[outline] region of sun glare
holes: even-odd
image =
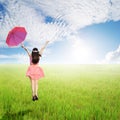
[[[92,52],[90,47],[82,43],[78,42],[76,42],[73,46],[72,50],[71,54],[72,52],[72,62],[74,63],[78,63],[82,64],[86,63],[90,63],[91,62],[90,58],[91,59]]]

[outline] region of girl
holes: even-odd
[[[45,45],[42,47],[40,51],[39,52],[37,48],[33,48],[31,55],[26,47],[25,49],[25,47],[22,43],[21,47],[24,48],[25,51],[27,52],[30,59],[30,67],[29,65],[28,69],[26,73],[26,77],[27,75],[29,77],[31,81],[32,91],[32,99],[33,101],[38,100],[38,80],[43,77],[44,77],[44,73],[42,69],[38,64],[41,56],[42,56],[42,53],[45,48],[49,42],[50,41],[46,41]]]

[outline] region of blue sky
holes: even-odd
[[[26,38],[24,42],[25,46],[30,50],[34,47],[41,48],[48,39],[50,42],[44,52],[40,63],[62,63],[69,64],[67,63],[80,64],[99,64],[120,63],[120,11],[119,13],[120,5],[120,1],[115,1],[103,0],[99,1],[93,0],[90,5],[88,0],[81,2],[76,1],[78,0],[62,1],[64,0],[58,1],[54,1],[56,0],[51,1],[47,0],[43,1],[36,0],[36,1],[32,0],[28,1],[29,0],[20,0],[22,1],[15,0],[11,1],[5,0],[0,0],[0,28],[1,26],[0,33],[0,63],[24,63],[29,64],[29,59],[26,53],[20,46],[14,47],[9,48],[5,43],[8,32],[15,26],[24,26],[28,33]]]
[[[107,22],[99,24],[92,25],[84,28],[80,30],[80,35],[84,40],[85,38],[87,43],[88,42],[92,44],[99,55],[97,57],[101,59],[105,57],[103,56],[105,56],[107,52],[116,50],[119,46],[120,42],[120,21],[115,22],[113,21],[109,21],[111,22]]]

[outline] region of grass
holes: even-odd
[[[39,100],[34,102],[32,101],[31,94],[31,87],[29,79],[24,75],[27,69],[27,65],[0,65],[0,120],[120,120],[120,65],[41,65],[44,70],[46,77],[41,79],[39,82]]]

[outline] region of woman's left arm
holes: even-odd
[[[30,58],[30,53],[26,47],[22,44],[21,45],[21,46],[27,53]]]

